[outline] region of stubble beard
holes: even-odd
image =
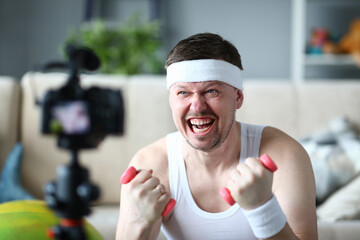
[[[221,146],[225,141],[228,137],[231,129],[234,123],[235,119],[235,110],[232,116],[233,116],[225,131],[224,134],[222,134],[218,132],[211,136],[198,137],[197,140],[197,141],[204,142],[210,140],[208,139],[212,139],[209,144],[208,144],[205,146],[197,146],[191,143],[189,139],[186,139],[187,143],[193,148],[204,152],[210,152]]]

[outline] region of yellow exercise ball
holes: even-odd
[[[12,201],[0,204],[0,240],[7,240],[21,239],[28,240],[37,240],[48,239],[47,234],[48,229],[58,224],[60,220],[46,205],[44,201],[38,200],[21,200],[17,201]],[[88,240],[103,240],[102,236],[97,231],[88,221],[84,220],[84,229],[87,239]]]

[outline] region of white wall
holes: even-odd
[[[26,11],[26,4],[19,4],[19,1],[15,0],[11,1],[6,1],[0,0],[0,75],[4,75],[17,76],[21,70],[26,68],[27,54],[26,40],[27,36],[26,31],[27,25],[25,20],[27,12]]]
[[[290,0],[260,0],[256,1],[238,0],[228,0],[224,1],[214,0],[163,0],[161,9],[166,39],[166,54],[180,39],[195,33],[208,31],[219,33],[232,42],[238,47],[243,59],[246,77],[268,77],[289,78],[290,38]],[[1,52],[0,65],[0,74],[19,77],[26,71],[35,65],[41,64],[47,61],[61,58],[59,47],[65,38],[67,30],[70,26],[76,26],[80,24],[82,18],[84,1],[76,0],[33,0],[29,1],[13,0],[0,0],[0,48]],[[98,3],[97,13],[110,21],[123,20],[135,11],[142,11],[148,18],[149,0],[105,0]]]
[[[38,65],[43,64],[48,61],[61,59],[60,48],[61,44],[66,37],[66,33],[70,26],[80,24],[82,17],[83,0],[33,0],[29,1],[17,0],[0,0],[0,75],[8,75],[20,78],[26,71]]]
[[[220,34],[230,41],[239,49],[245,70],[243,75],[247,78],[267,78],[290,79],[291,53],[291,0],[258,0],[254,1],[246,0],[93,0],[95,7],[94,11],[95,15],[109,21],[123,21],[136,11],[142,12],[145,20],[150,18],[151,2],[158,2],[160,6],[160,18],[163,24],[165,42],[164,57],[173,46],[180,40],[190,35],[200,32],[212,32]],[[53,60],[62,59],[59,49],[66,36],[67,31],[71,26],[75,27],[81,24],[83,17],[85,0],[0,0],[0,75],[8,75],[20,77],[32,67]],[[341,26],[336,28],[345,31],[344,22],[349,22],[353,15],[359,16],[357,9],[350,13],[342,10],[342,2],[338,0],[329,13],[321,4],[310,9],[309,21],[321,24],[336,20],[331,26]],[[336,76],[331,71],[325,70],[329,75]],[[307,25],[308,31],[313,26]],[[359,70],[355,72],[349,74],[358,74]]]
[[[166,27],[169,45],[173,45],[179,40],[192,34],[200,32],[212,32],[217,33],[233,43],[238,49],[242,58],[245,70],[243,76],[253,78],[289,78],[290,74],[290,21],[291,1],[287,0],[259,0],[255,1],[241,0],[184,0],[180,1],[170,0],[165,2],[167,11],[166,16],[167,23]]]

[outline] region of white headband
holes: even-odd
[[[174,83],[179,82],[192,82],[215,81],[220,81],[228,84],[240,90],[243,90],[242,82],[241,71],[238,67],[232,64],[222,60],[208,59],[201,59],[199,60],[191,60],[178,62],[174,63],[167,67],[167,89],[169,89]]]

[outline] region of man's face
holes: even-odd
[[[235,120],[235,110],[241,107],[243,98],[242,92],[227,84],[217,81],[209,81],[205,82],[198,82],[190,83],[180,82],[176,83],[170,88],[169,97],[169,101],[174,121],[177,128],[192,147],[204,151],[210,151],[221,145],[226,139]]]

